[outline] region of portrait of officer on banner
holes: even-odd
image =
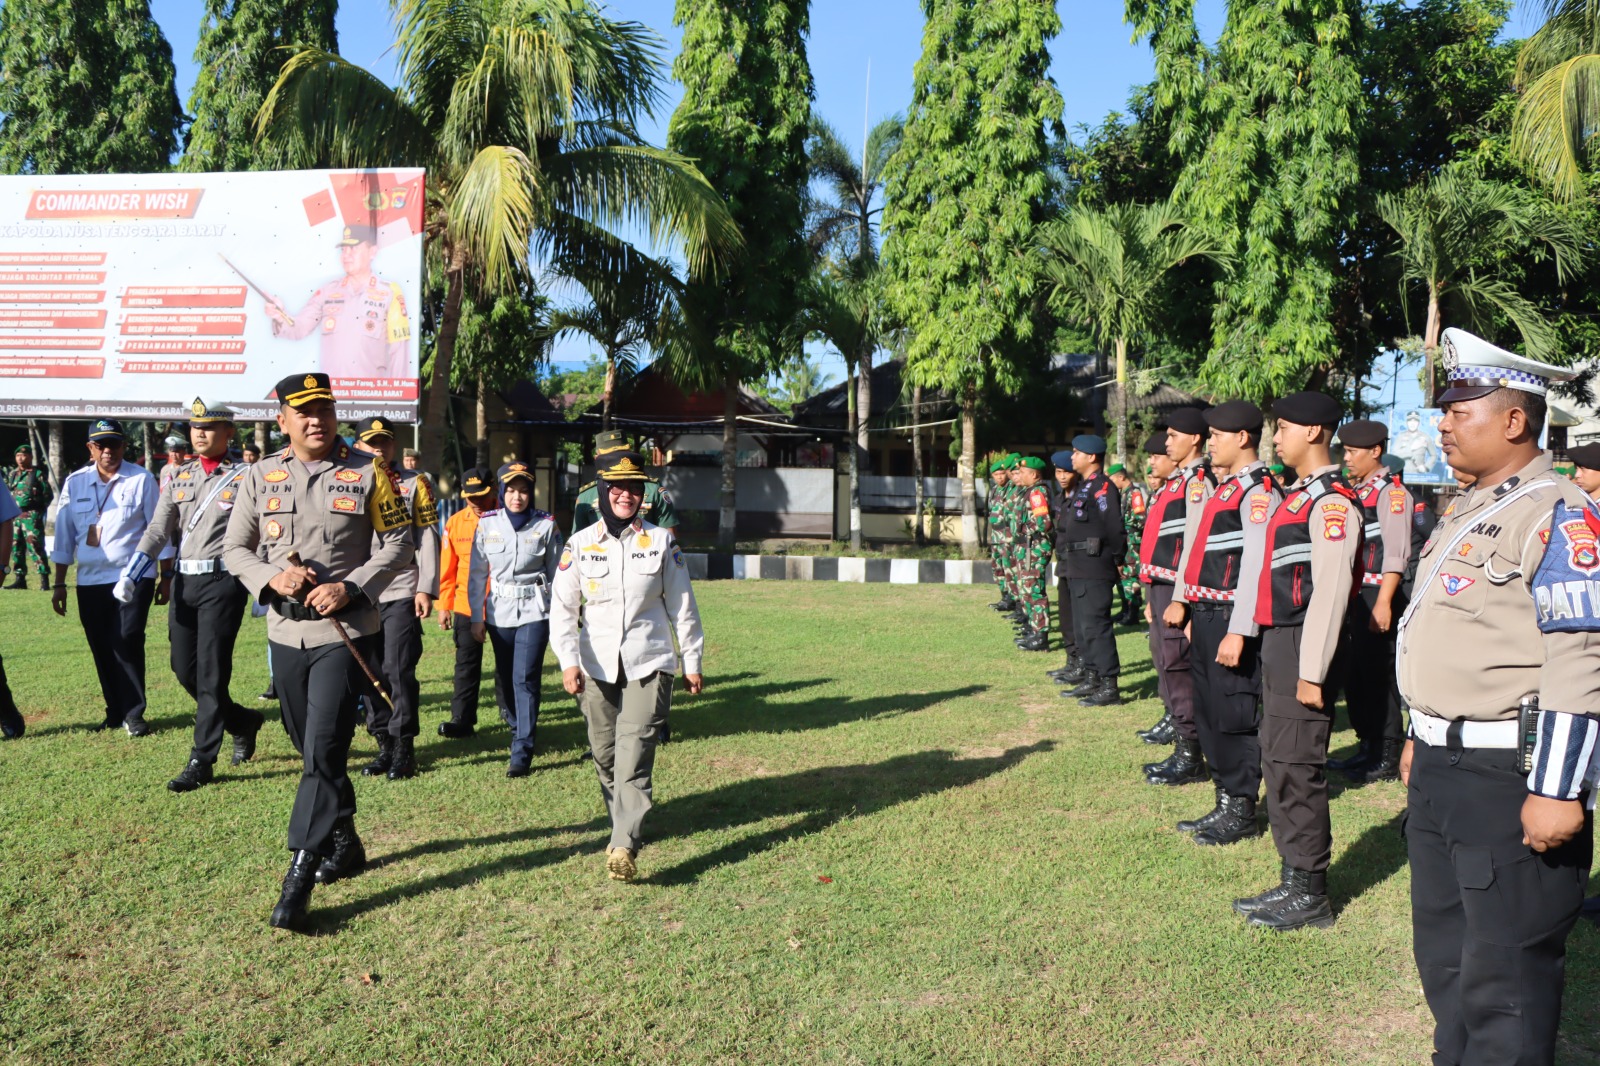
[[[378,249],[378,228],[370,223],[343,225],[336,246],[344,277],[319,287],[299,310],[291,316],[280,298],[268,297],[265,307],[275,337],[298,341],[316,333],[321,345],[320,369],[334,379],[374,378],[393,379],[409,377],[411,330],[407,305],[400,284],[384,279],[373,271]]]

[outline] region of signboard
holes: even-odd
[[[1443,412],[1426,404],[1421,377],[1422,369],[1421,354],[1392,351],[1380,355],[1363,390],[1365,405],[1372,411],[1371,418],[1386,423],[1390,431],[1387,452],[1403,460],[1402,481],[1410,485],[1455,486],[1455,479],[1445,460],[1438,428]]]
[[[276,415],[275,383],[288,374],[320,369],[331,375],[342,418],[383,416],[414,422],[420,386],[417,318],[423,273],[424,171],[423,170],[0,177],[0,415],[63,418],[104,416],[183,420],[196,396],[232,406],[245,421]]]

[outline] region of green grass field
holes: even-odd
[[[0,1057],[12,1062],[869,1063],[1419,1063],[1427,1060],[1430,1021],[1412,963],[1398,784],[1338,790],[1333,801],[1335,928],[1280,935],[1246,929],[1228,902],[1273,883],[1279,863],[1266,838],[1223,850],[1196,848],[1171,825],[1209,808],[1209,787],[1148,787],[1136,768],[1160,753],[1132,737],[1159,714],[1141,633],[1121,636],[1133,704],[1092,713],[1060,698],[1041,673],[1059,657],[1018,653],[981,587],[722,582],[698,588],[708,635],[706,694],[678,697],[637,884],[619,885],[604,877],[605,821],[579,718],[548,660],[540,755],[533,778],[508,782],[500,724],[465,743],[434,735],[448,708],[451,644],[430,623],[423,667],[422,775],[410,782],[355,779],[371,870],[313,895],[313,936],[278,933],[265,924],[287,862],[283,836],[300,763],[273,716],[254,762],[187,796],[163,787],[185,762],[193,711],[168,670],[163,609],[152,613],[150,738],[90,733],[102,706],[77,620],[57,620],[40,592],[0,592],[0,649],[30,729],[25,741],[0,745]],[[1600,931],[1583,922],[1571,940],[1563,1062],[1600,1064]],[[263,622],[250,620],[240,640],[235,695],[250,703],[265,681]],[[353,762],[375,750],[363,732]]]

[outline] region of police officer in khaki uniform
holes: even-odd
[[[1277,400],[1271,410],[1280,422],[1274,440],[1280,459],[1298,475],[1269,522],[1254,620],[1263,628],[1261,649],[1264,702],[1260,741],[1270,826],[1283,867],[1279,884],[1255,896],[1236,900],[1233,907],[1253,924],[1281,931],[1334,922],[1325,881],[1333,847],[1325,770],[1332,711],[1332,693],[1339,685],[1335,662],[1362,535],[1361,513],[1355,495],[1331,457],[1331,446],[1340,417],[1339,403],[1325,394],[1301,391]]]
[[[1600,515],[1578,487],[1554,472],[1549,455],[1540,449],[1548,382],[1570,378],[1570,372],[1513,355],[1459,329],[1446,329],[1442,339],[1449,386],[1439,399],[1443,448],[1450,466],[1477,479],[1471,489],[1452,504],[1424,550],[1411,603],[1400,621],[1398,664],[1400,690],[1411,711],[1411,736],[1401,762],[1408,789],[1406,836],[1411,868],[1414,953],[1425,996],[1436,1021],[1433,1062],[1551,1064],[1554,1060],[1564,980],[1565,941],[1579,914],[1592,857],[1592,812],[1600,721],[1600,585]]]
[[[597,472],[599,521],[576,531],[558,560],[549,619],[551,642],[563,671],[563,687],[576,697],[587,724],[594,762],[612,825],[606,865],[610,878],[626,882],[634,877],[644,818],[651,806],[654,751],[667,720],[680,652],[687,689],[692,694],[702,691],[701,661],[704,639],[688,572],[673,534],[638,517],[646,480],[641,456],[621,451]]]
[[[248,598],[243,588],[228,571],[222,558],[224,537],[247,466],[233,462],[228,453],[235,429],[232,409],[197,397],[190,406],[189,441],[198,458],[175,468],[159,498],[153,518],[112,591],[119,603],[134,603],[138,583],[150,577],[156,558],[172,543],[178,548],[175,566],[163,569],[158,596],[170,603],[168,614],[171,666],[181,685],[196,703],[194,741],[187,765],[167,786],[173,792],[191,792],[210,782],[225,730],[234,736],[232,762],[236,766],[252,758],[264,716],[233,701],[230,691],[234,647]]]
[[[1264,419],[1259,407],[1236,399],[1204,412],[1209,433],[1209,454],[1220,481],[1194,523],[1194,534],[1186,539],[1172,602],[1184,606],[1191,631],[1191,664],[1197,697],[1195,721],[1203,754],[1216,788],[1216,804],[1209,813],[1177,824],[1178,831],[1194,833],[1198,845],[1227,845],[1261,834],[1256,809],[1261,779],[1260,722],[1260,626],[1254,621],[1269,522],[1281,498],[1280,486],[1258,455]]]
[[[1344,461],[1362,511],[1363,535],[1359,592],[1347,613],[1345,691],[1348,713],[1360,745],[1354,757],[1328,766],[1359,782],[1396,780],[1403,735],[1401,708],[1394,670],[1394,624],[1405,606],[1401,585],[1411,560],[1413,499],[1399,478],[1381,460],[1389,431],[1383,423],[1358,419],[1342,426],[1337,436],[1344,449]]]
[[[364,776],[384,776],[390,781],[411,778],[416,774],[415,739],[419,732],[420,686],[415,672],[422,653],[422,620],[427,618],[439,593],[440,546],[436,497],[429,476],[417,468],[396,468],[392,462],[397,449],[393,425],[387,418],[377,417],[361,421],[358,435],[361,448],[380,457],[392,483],[406,505],[412,528],[414,557],[381,595],[378,604],[384,625],[373,665],[385,682],[393,704],[374,694],[366,696],[367,730],[379,743],[379,755],[361,770]]]
[[[361,664],[381,629],[380,595],[408,564],[413,553],[412,525],[406,505],[379,461],[350,452],[337,435],[338,418],[328,375],[314,373],[287,377],[278,384],[279,424],[291,445],[246,469],[224,539],[223,561],[250,594],[269,607],[268,630],[271,664],[286,730],[303,759],[303,771],[289,822],[288,845],[293,857],[270,923],[277,928],[297,928],[303,923],[314,881],[325,883],[361,871],[366,856],[354,824],[355,796],[348,774],[348,753],[359,715],[358,698],[371,688]]]
[[[399,285],[377,277],[372,269],[378,231],[371,225],[346,225],[337,244],[345,277],[318,289],[293,317],[288,315],[280,299],[272,298],[266,305],[274,336],[297,340],[315,333],[321,337],[321,370],[335,378],[401,379],[410,375],[411,329],[404,296]]]

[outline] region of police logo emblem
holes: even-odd
[[[1249,498],[1250,511],[1249,520],[1255,524],[1260,524],[1267,520],[1270,503],[1270,496],[1265,493],[1256,493]]]
[[[272,512],[279,511],[282,507],[284,499],[280,496],[273,496],[268,498],[266,506],[267,511]]]
[[[1453,597],[1476,583],[1474,578],[1459,575],[1443,574],[1440,577],[1441,584],[1447,595]]]
[[[1591,571],[1600,566],[1600,547],[1595,530],[1585,521],[1581,519],[1564,523],[1560,527],[1568,542],[1570,565],[1579,570]]]
[[[197,397],[192,403],[190,408],[192,415],[199,417],[204,416],[206,412],[206,406],[201,398]]]
[[[304,387],[308,389],[315,388],[318,383],[316,377],[309,374],[304,378],[303,383]]]
[[[638,547],[644,548],[648,548],[652,542],[648,534],[641,532],[636,538],[636,543]]]
[[[275,539],[281,537],[283,533],[283,527],[281,523],[274,519],[265,524],[264,531],[265,536]]]
[[[352,469],[344,469],[335,473],[335,480],[344,483],[355,483],[361,481],[361,475],[360,471]]]
[[[1389,505],[1390,513],[1395,514],[1400,514],[1404,513],[1405,507],[1405,491],[1398,489],[1394,489],[1389,491]]]
[[[358,505],[355,499],[347,496],[338,496],[332,502],[332,509],[342,513],[355,513],[358,509]]]
[[[1348,516],[1335,513],[1324,513],[1324,539],[1331,541],[1343,541],[1347,535],[1346,525]]]

